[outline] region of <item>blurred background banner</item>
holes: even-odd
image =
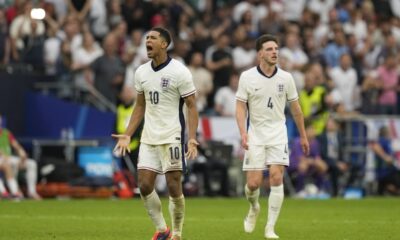
[[[61,100],[51,96],[47,96],[31,92],[26,95],[26,106],[25,131],[26,135],[36,138],[60,138],[63,128],[71,128],[73,132],[73,138],[93,138],[110,136],[114,129],[115,117],[113,113],[100,111],[91,107],[86,106]]]

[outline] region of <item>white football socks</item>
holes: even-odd
[[[18,188],[18,184],[15,178],[9,178],[8,180],[7,178],[7,183],[11,194],[14,195],[18,195],[19,191]]]
[[[185,208],[185,199],[183,194],[181,197],[175,198],[170,197],[169,200],[169,210],[171,218],[172,226],[172,236],[177,236],[181,237],[184,220]]]
[[[164,217],[163,218],[162,207],[161,202],[157,193],[156,193],[154,189],[153,192],[146,196],[141,196],[142,200],[144,201],[144,205],[147,210],[148,214],[150,217],[153,223],[158,231],[163,232],[167,230],[167,226]]]
[[[35,161],[33,160],[27,160],[26,165],[26,177],[28,194],[31,196],[33,196],[37,194],[36,190],[37,176],[36,171],[37,173],[37,165]]]
[[[260,189],[258,188],[257,190],[253,191],[251,191],[248,187],[246,183],[245,188],[245,193],[246,197],[250,204],[252,208],[256,208],[259,204],[258,201],[260,193]]]
[[[269,196],[268,207],[268,214],[267,227],[272,230],[273,230],[276,222],[279,216],[280,211],[283,201],[284,197],[284,193],[283,184],[279,185],[281,186],[271,186],[271,191]]]

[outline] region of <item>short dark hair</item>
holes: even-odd
[[[159,32],[161,37],[167,42],[167,45],[168,47],[171,42],[171,37],[170,33],[167,29],[160,27],[154,27],[156,28],[152,28],[151,31],[154,31]]]
[[[262,47],[262,46],[265,42],[272,41],[279,45],[279,43],[277,37],[274,36],[269,34],[265,34],[261,36],[256,40],[256,50],[259,51]]]

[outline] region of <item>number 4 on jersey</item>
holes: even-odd
[[[271,109],[273,108],[273,104],[272,99],[270,96],[267,104],[267,107]]]

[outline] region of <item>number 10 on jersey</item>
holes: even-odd
[[[152,104],[158,104],[159,102],[159,95],[158,91],[151,91],[149,92],[150,98],[151,105]]]

